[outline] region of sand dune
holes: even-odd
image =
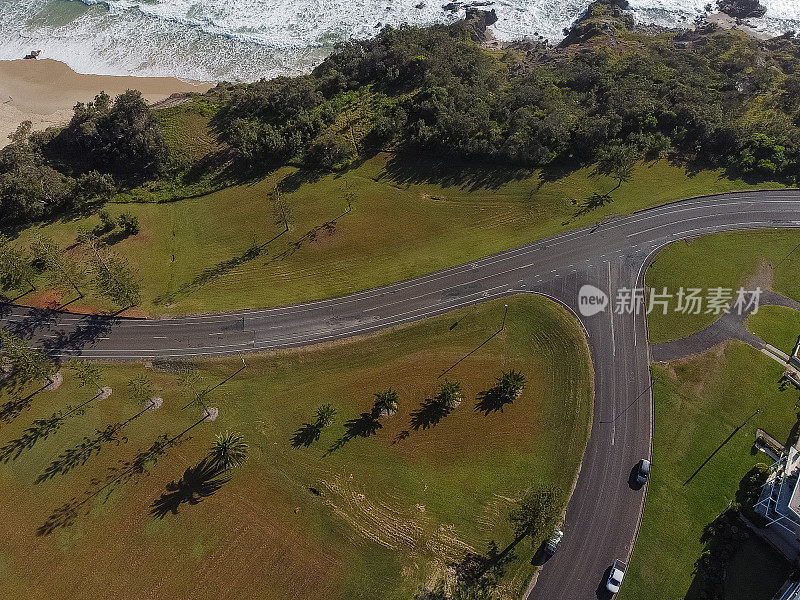
[[[40,60],[0,61],[0,148],[8,143],[8,137],[23,120],[32,120],[35,129],[42,129],[67,122],[71,116],[74,105],[80,101],[86,102],[102,91],[114,96],[130,89],[139,89],[150,103],[157,102],[177,92],[195,91],[202,92],[210,88],[213,84],[197,82],[187,82],[167,77],[141,77],[85,75],[74,72],[66,64],[53,60]]]

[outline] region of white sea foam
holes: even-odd
[[[65,61],[80,72],[113,74],[172,75],[189,79],[216,80],[247,80],[306,71],[323,58],[337,41],[370,37],[384,25],[448,23],[464,15],[443,10],[443,0],[0,0],[0,59],[17,58],[32,49],[43,49],[43,55]],[[495,8],[499,19],[493,30],[499,39],[510,40],[541,36],[556,42],[587,6],[590,0],[496,0],[487,8]],[[712,0],[629,0],[634,16],[639,22],[670,26],[691,23]],[[800,28],[800,2],[796,0],[761,0],[769,10],[764,18],[751,21],[758,29],[773,35]]]

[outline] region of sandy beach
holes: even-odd
[[[76,73],[65,64],[51,59],[0,61],[0,148],[8,143],[8,135],[15,131],[20,122],[30,119],[35,130],[66,123],[72,115],[72,109],[76,103],[90,101],[103,90],[113,97],[129,89],[138,89],[151,104],[162,100],[177,92],[203,92],[212,87],[212,83],[188,82],[168,77],[145,77],[88,75]]]

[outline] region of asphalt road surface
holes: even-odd
[[[630,474],[640,458],[650,458],[652,438],[652,406],[648,343],[644,312],[615,314],[610,309],[588,317],[579,317],[578,291],[588,283],[607,293],[612,304],[619,289],[642,287],[645,267],[659,249],[675,241],[721,231],[751,229],[800,228],[800,190],[722,194],[674,203],[575,230],[433,274],[345,297],[279,308],[157,320],[108,319],[10,307],[0,308],[0,325],[48,349],[55,356],[123,360],[221,355],[307,345],[366,333],[450,311],[455,308],[520,292],[543,293],[563,304],[580,319],[588,338],[595,370],[594,422],[578,480],[566,514],[565,535],[556,555],[547,562],[527,597],[536,600],[582,600],[605,597],[602,582],[614,558],[629,559],[638,532],[646,491],[630,485]]]

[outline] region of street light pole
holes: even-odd
[[[503,331],[505,328],[506,321],[508,310],[508,304],[505,304],[505,308],[503,320],[502,325],[500,331]]]

